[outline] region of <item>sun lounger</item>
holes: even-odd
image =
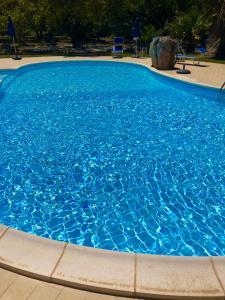
[[[204,56],[208,53],[208,50],[206,48],[202,47],[198,48],[197,49],[196,47],[195,52],[201,55],[205,55]]]
[[[177,55],[176,53],[176,62],[187,60],[192,60],[193,62],[193,64],[195,64],[199,65],[200,63],[200,62],[197,56],[195,56],[178,53]]]
[[[123,58],[122,57],[122,55],[124,51],[123,46],[124,42],[124,38],[122,37],[117,37],[114,39],[114,43],[112,51],[113,57]]]

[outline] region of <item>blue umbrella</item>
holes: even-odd
[[[140,22],[139,18],[136,18],[132,29],[132,36],[134,40],[139,39],[140,35],[140,30],[141,32],[140,26]]]
[[[7,31],[7,35],[14,38],[16,37],[16,33],[15,29],[11,16],[8,16]]]
[[[136,43],[135,48],[135,56],[137,59],[138,55],[138,40],[140,37],[140,33],[141,29],[140,26],[140,22],[139,18],[136,18],[134,24],[134,26],[132,28],[132,35],[133,39]]]
[[[11,16],[8,16],[7,31],[7,35],[11,37],[12,37],[13,41],[13,45],[16,57],[17,59],[17,53],[15,43],[16,32],[15,29]]]

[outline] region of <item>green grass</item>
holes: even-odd
[[[225,59],[221,60],[223,59],[210,58],[202,56],[198,59],[201,61],[206,62],[216,63],[221,64],[225,64]]]

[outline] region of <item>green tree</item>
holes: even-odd
[[[6,31],[7,16],[12,15],[18,36],[20,40],[30,35],[35,36],[40,40],[47,36],[61,35],[70,37],[74,47],[78,47],[84,42],[90,39],[95,38],[115,36],[123,36],[131,40],[132,27],[135,19],[138,17],[141,21],[142,35],[142,41],[146,42],[150,42],[153,36],[163,34],[169,34],[179,39],[183,39],[185,45],[188,51],[193,51],[196,45],[202,45],[206,43],[212,55],[223,56],[225,52],[225,0],[0,0],[0,34],[4,35]]]

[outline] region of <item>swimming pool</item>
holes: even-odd
[[[65,62],[33,65],[5,74],[0,94],[0,222],[18,229],[41,236],[87,246],[122,251],[157,254],[194,256],[225,255],[225,103],[216,101],[216,94],[214,90],[182,83],[156,75],[146,68],[137,65],[111,62]]]

